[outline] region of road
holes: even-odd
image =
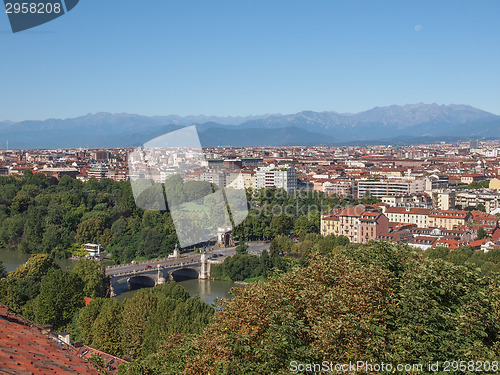
[[[129,264],[107,267],[106,270],[107,275],[111,276],[124,273],[132,273],[135,271],[144,271],[148,265],[153,269],[156,269],[158,264],[159,264],[161,268],[179,266],[184,263],[199,262],[201,255],[193,252],[188,253],[181,253],[180,258],[153,260],[146,261],[134,264]],[[228,248],[215,248],[206,252],[210,256],[216,254],[222,254],[222,256],[214,258],[220,261],[224,260],[226,256],[231,256],[235,254],[235,247]],[[248,254],[259,255],[265,250],[269,250],[270,243],[257,242],[255,243],[249,243]]]

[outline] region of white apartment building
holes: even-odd
[[[255,188],[256,179],[256,175],[255,171],[241,170],[242,171],[230,173],[226,180],[226,186],[231,187],[235,189],[240,189]]]
[[[421,208],[394,207],[393,207],[389,207],[385,212],[385,214],[389,220],[389,222],[400,223],[414,224],[421,228],[427,228],[429,225],[429,216],[431,212],[431,209]]]
[[[259,167],[256,172],[256,189],[269,188],[275,187],[283,189],[289,193],[294,193],[297,189],[297,180],[296,173],[294,168],[288,165],[276,167],[273,163],[267,167]]]
[[[437,189],[448,189],[449,185],[449,176],[444,176],[432,175],[425,179],[425,190],[426,192],[430,192]]]
[[[374,180],[362,179],[358,181],[358,198],[364,197],[368,191],[370,195],[380,198],[387,196],[393,196],[414,194],[424,192],[425,188],[425,179],[410,180],[398,179]]]
[[[431,198],[426,194],[416,194],[412,195],[388,196],[381,197],[382,202],[387,204],[391,207],[397,207],[420,208],[433,208],[433,202]]]
[[[226,186],[226,175],[224,171],[216,170],[206,170],[201,173],[201,174],[197,176],[196,180],[200,181],[204,181],[215,184],[216,185],[220,188],[222,188]]]
[[[434,204],[435,207],[441,210],[451,210],[455,208],[456,198],[456,192],[452,190],[440,190],[442,191],[437,191],[432,193]]]
[[[456,192],[456,198],[455,205],[461,207],[463,210],[467,207],[474,207],[480,204],[485,205],[486,212],[490,212],[500,207],[500,192],[492,190],[478,190],[474,191],[470,190],[465,190]]]
[[[457,191],[453,190],[441,190],[432,193],[435,207],[441,210],[451,210],[457,207],[464,209],[467,207],[474,207],[480,204],[484,205],[487,212],[491,212],[500,207],[500,192],[494,190],[483,189],[479,190],[461,190]]]

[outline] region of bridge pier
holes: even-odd
[[[207,255],[205,251],[203,251],[201,255],[200,264],[199,280],[200,279],[208,279],[210,276],[210,267],[208,262]]]
[[[160,270],[160,264],[158,264],[157,267],[157,276],[156,285],[163,284],[165,283],[165,277],[164,279],[163,275]]]

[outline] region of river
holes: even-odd
[[[17,251],[13,251],[5,249],[0,249],[0,260],[4,265],[7,271],[7,272],[11,272],[18,268],[22,264],[26,263],[26,261],[30,258],[30,254],[24,254]],[[58,259],[54,261],[64,270],[72,270],[76,262],[66,259]]]
[[[240,285],[234,284],[231,282],[219,280],[206,280],[190,279],[192,280],[179,281],[179,284],[183,286],[191,295],[197,295],[201,297],[199,298],[210,305],[216,298],[231,298],[229,291],[232,287],[240,287]],[[12,251],[4,249],[0,249],[0,261],[2,261],[7,271],[10,272],[14,271],[19,265],[23,264],[29,259],[30,255],[28,254],[23,254],[17,251]],[[130,298],[138,291],[136,290],[129,291],[126,284],[114,289],[119,293],[116,298],[121,302],[126,298]],[[77,262],[66,259],[55,261],[63,270],[71,270]]]
[[[217,298],[231,298],[229,291],[232,287],[240,287],[242,286],[231,282],[220,280],[205,280],[191,279],[189,280],[178,281],[179,285],[183,286],[191,295],[198,295],[200,299],[210,305]],[[121,302],[126,298],[131,298],[138,290],[126,290],[128,285],[124,284],[122,286],[118,285],[115,285],[115,291],[119,293],[116,298],[117,300]]]

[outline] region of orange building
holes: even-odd
[[[470,212],[466,211],[442,210],[434,210],[429,216],[429,227],[445,228],[450,230],[456,228],[454,227],[465,225],[471,217]]]

